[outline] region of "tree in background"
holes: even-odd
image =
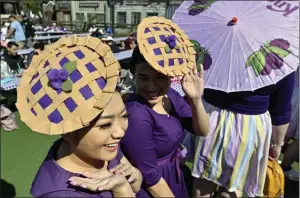
[[[39,13],[40,10],[41,12],[40,1],[38,0],[24,0],[23,3],[23,8],[25,13],[28,14],[30,13],[31,10],[33,14],[38,15]]]

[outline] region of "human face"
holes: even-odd
[[[12,17],[10,17],[9,20],[11,23],[14,22],[15,19]]]
[[[89,127],[83,129],[77,132],[73,132],[75,137],[72,138],[72,149],[75,154],[85,161],[109,161],[115,158],[117,154],[118,149],[120,140],[124,135],[128,125],[127,117],[128,117],[125,107],[120,94],[117,92],[115,92],[112,98],[104,110],[100,117],[96,119],[91,123]]]
[[[136,66],[135,76],[136,88],[137,94],[138,94],[146,100],[150,106],[153,106],[161,102],[166,93],[167,93],[170,86],[170,78],[167,76],[158,72],[150,66],[145,62],[141,62],[143,63],[138,63]]]
[[[9,48],[8,46],[7,48],[8,52],[12,55],[14,56],[18,55],[17,54],[18,47],[14,45],[11,45],[13,46]]]

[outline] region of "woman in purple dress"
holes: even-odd
[[[110,49],[98,39],[90,37],[73,37],[63,38],[53,44],[41,54],[34,57],[30,66],[24,73],[18,91],[18,99],[17,106],[22,120],[34,131],[50,135],[63,135],[60,139],[53,144],[46,158],[41,165],[32,184],[31,193],[33,197],[135,197],[135,192],[139,191],[142,180],[140,172],[129,163],[119,149],[119,143],[127,128],[128,124],[125,106],[119,93],[115,90],[118,78],[118,70],[119,66]]]
[[[126,102],[126,106],[129,117],[129,126],[124,137],[121,142],[121,147],[124,154],[132,164],[140,170],[143,176],[143,180],[142,189],[137,193],[137,197],[189,197],[184,181],[183,174],[181,167],[182,149],[179,148],[185,134],[184,128],[198,135],[205,136],[209,133],[209,126],[208,119],[201,100],[201,96],[203,91],[203,84],[202,71],[198,77],[196,71],[188,68],[187,64],[194,68],[195,62],[194,52],[189,42],[187,36],[183,34],[179,37],[181,30],[169,21],[163,18],[156,17],[144,19],[138,28],[138,47],[135,48],[132,56],[133,62],[131,70],[134,76],[136,87],[135,93],[130,96]],[[182,83],[184,91],[189,101],[190,105],[175,91],[170,88],[170,75],[172,71],[176,71],[178,75],[183,75]],[[156,60],[162,59],[165,65],[156,67],[157,63]],[[172,60],[177,63],[169,62],[163,58],[174,58]],[[179,57],[190,57],[184,61]],[[150,40],[155,38],[155,42]],[[174,41],[173,45],[169,43]],[[170,48],[165,51],[164,48]],[[173,35],[178,37],[172,38]]]

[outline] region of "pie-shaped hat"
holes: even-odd
[[[18,89],[18,99],[16,105],[20,113],[21,120],[29,126],[33,131],[51,135],[57,135],[72,132],[86,126],[101,113],[110,100],[116,88],[119,70],[120,66],[113,54],[109,46],[103,43],[99,39],[88,36],[80,37],[74,35],[69,37],[63,37],[55,43],[49,46],[39,55],[34,57],[28,69],[24,72]]]
[[[140,51],[146,60],[153,68],[162,73],[169,76],[181,76],[186,74],[190,72],[196,64],[195,59],[195,55],[196,53],[193,47],[193,44],[189,41],[189,37],[185,34],[183,30],[178,27],[178,25],[169,20],[162,17],[149,17],[142,20],[138,27],[137,34],[137,40]]]

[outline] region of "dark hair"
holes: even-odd
[[[16,16],[14,15],[10,15],[9,18],[13,18],[16,19]]]
[[[130,36],[133,37],[137,37],[137,33],[135,32],[133,32],[133,34],[132,32]]]
[[[12,41],[10,41],[9,43],[8,41],[7,47],[10,48],[13,46],[19,47],[19,46],[16,42]]]
[[[35,48],[33,49],[39,49],[43,51],[45,47],[44,43],[40,42],[36,43],[35,43],[33,47]]]
[[[133,51],[131,63],[130,71],[133,75],[135,74],[136,66],[139,63],[147,62],[143,55],[141,53],[138,46],[136,46]]]

